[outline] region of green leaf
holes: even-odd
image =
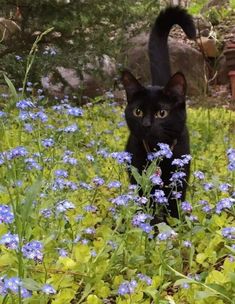
[[[4,73],[3,75],[5,80],[10,90],[10,92],[14,100],[14,104],[18,98],[18,95],[13,83],[12,82]]]
[[[90,260],[91,256],[90,250],[88,246],[87,245],[79,244],[75,246],[74,247],[74,252],[75,260],[78,262],[82,263],[86,263]]]
[[[136,181],[139,185],[142,185],[142,177],[141,175],[135,167],[131,166],[131,173],[135,179]]]
[[[205,299],[209,297],[215,296],[215,293],[214,292],[207,289],[208,290],[202,291],[196,291],[195,294],[195,300],[201,300]]]
[[[181,279],[177,280],[174,284],[174,286],[177,286],[185,284],[185,283],[189,284],[194,283],[191,279]]]
[[[23,280],[23,287],[29,290],[36,291],[40,290],[42,288],[42,284],[40,284],[34,280],[30,278],[26,278],[24,279]]]
[[[231,295],[222,285],[216,284],[207,284],[207,286],[211,288],[217,292],[217,293],[226,297],[230,298],[230,294]]]
[[[156,299],[159,293],[155,287],[151,286],[150,286],[146,288],[142,291],[149,296],[154,300]]]
[[[23,222],[25,226],[28,221],[29,216],[30,217],[33,204],[33,203],[37,197],[37,196],[40,192],[41,188],[41,179],[39,179],[35,181],[31,187],[29,187],[26,191],[24,202],[21,204],[20,209],[18,212],[21,216],[22,218],[22,222]]]
[[[87,298],[87,299],[86,303],[89,304],[100,304],[103,302],[95,295],[89,295]]]

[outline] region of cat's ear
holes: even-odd
[[[139,91],[143,90],[144,87],[140,84],[138,80],[133,76],[129,70],[123,70],[121,76],[121,80],[126,92],[127,97],[127,101],[130,102],[134,94],[138,92]]]
[[[171,77],[164,89],[164,93],[168,95],[177,94],[185,98],[186,92],[187,85],[186,80],[184,76],[181,72],[177,72]]]

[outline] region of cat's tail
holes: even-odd
[[[165,86],[171,76],[171,72],[169,58],[169,54],[167,40],[169,33],[171,29],[174,24],[178,24],[184,31],[188,38],[193,39],[196,37],[196,29],[191,15],[188,14],[185,9],[184,9],[177,6],[173,7],[169,7],[162,11],[161,11],[156,20],[151,32],[149,42],[149,51],[150,65],[153,85]]]

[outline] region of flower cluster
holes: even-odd
[[[124,295],[133,294],[135,290],[136,286],[137,288],[137,284],[136,280],[132,280],[129,282],[125,282],[121,283],[121,284],[118,289],[118,294],[120,295]]]
[[[229,162],[228,169],[231,171],[235,171],[235,149],[232,148],[228,149],[227,154],[227,155]]]
[[[235,200],[235,199],[231,198],[224,198],[220,200],[216,205],[216,213],[219,214],[223,211],[221,210],[227,209],[231,209],[234,204]]]
[[[163,190],[155,190],[154,194],[152,196],[155,202],[157,202],[157,203],[162,205],[163,204],[167,204],[168,202],[168,200]]]
[[[167,230],[169,231],[159,233],[157,237],[159,239],[157,240],[164,241],[170,239],[175,239],[177,235],[177,233],[173,230]]]
[[[0,223],[6,223],[8,224],[13,222],[14,220],[14,216],[12,212],[10,207],[7,205],[0,205]]]
[[[28,298],[32,296],[32,292],[22,286],[22,281],[17,277],[13,277],[9,278],[5,277],[4,278],[0,278],[0,293],[3,297],[4,296],[9,292],[13,293],[14,294],[18,294],[19,290],[21,290],[20,291],[22,298]]]
[[[31,241],[22,247],[22,250],[23,256],[29,259],[33,259],[36,262],[42,262],[43,258],[43,254],[42,252],[43,246],[41,242],[39,241]]]
[[[129,164],[131,163],[131,154],[127,152],[114,152],[110,154],[111,158],[115,159],[119,164],[124,164],[122,163]]]
[[[6,246],[7,248],[15,250],[18,249],[19,243],[19,238],[17,234],[15,234],[7,233],[3,235],[0,240],[0,244],[2,244]]]
[[[222,229],[222,233],[223,237],[226,237],[224,238],[235,240],[235,227],[227,227]]]
[[[33,107],[35,106],[33,102],[32,103],[31,99],[27,98],[29,99],[24,99],[19,101],[16,103],[16,107],[21,110],[28,110],[28,109]]]
[[[61,178],[56,178],[52,186],[52,190],[56,191],[59,190],[64,190],[68,189],[74,191],[78,189],[78,187],[76,183],[69,180],[68,180]]]
[[[155,159],[159,159],[160,157],[160,159],[164,158],[164,157],[169,159],[172,158],[173,154],[171,150],[169,145],[164,143],[158,143],[159,150],[155,152],[151,153],[148,154],[148,160],[153,161]]]
[[[75,207],[75,205],[71,202],[67,200],[63,200],[63,201],[58,202],[56,206],[56,210],[58,213],[62,213],[68,210],[76,208]]]

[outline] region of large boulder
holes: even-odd
[[[49,95],[54,96],[61,98],[65,95],[72,94],[76,93],[86,98],[89,97],[93,98],[94,97],[103,94],[108,85],[106,85],[107,79],[111,80],[116,72],[116,65],[115,60],[104,54],[101,58],[95,58],[94,62],[86,65],[83,70],[79,72],[73,68],[66,68],[62,66],[55,67],[54,70],[47,75],[41,78],[41,83],[43,88]]]
[[[15,22],[14,21],[9,19],[5,19],[4,17],[0,17],[0,40],[3,41],[8,41],[14,37],[12,36],[18,35],[20,35],[19,34],[21,30],[20,26]]]
[[[186,78],[188,85],[188,95],[199,95],[203,93],[205,88],[204,66],[204,62],[203,55],[197,50],[191,46],[185,43],[180,42],[174,39],[169,37],[168,41],[172,74],[178,71],[183,72]],[[129,49],[127,53],[127,67],[145,84],[151,84],[151,79],[149,65],[148,53],[147,49],[149,36],[147,33],[142,33],[130,40],[132,45]]]

